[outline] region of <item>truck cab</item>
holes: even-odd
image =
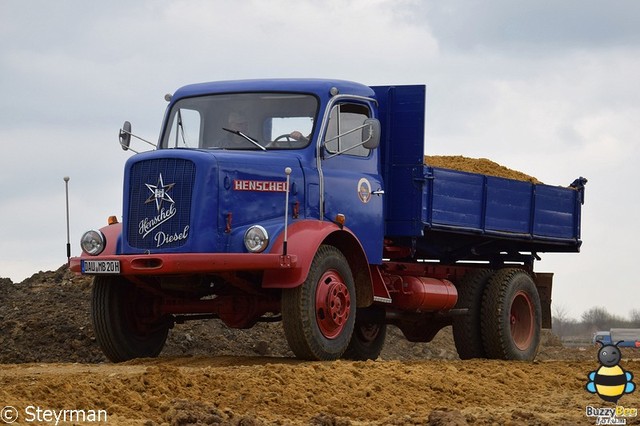
[[[382,200],[380,196],[371,196],[372,191],[382,191],[377,144],[380,132],[374,133],[376,108],[373,91],[365,86],[344,83],[272,81],[268,92],[263,82],[243,82],[188,86],[177,91],[172,97],[158,151],[188,149],[207,175],[197,178],[196,182],[210,182],[217,186],[206,191],[185,191],[210,197],[217,193],[217,203],[207,203],[217,213],[215,234],[199,234],[190,240],[211,244],[217,240],[217,245],[190,250],[210,253],[227,252],[243,253],[246,248],[238,235],[244,235],[248,226],[258,225],[264,228],[268,236],[276,236],[283,231],[285,167],[290,167],[291,202],[295,209],[296,219],[331,220],[338,214],[359,220],[349,223],[349,228],[363,245],[367,257],[375,263],[381,263],[382,251],[379,243],[383,236]],[[195,225],[199,230],[212,225],[209,219]],[[179,223],[170,233],[180,233],[187,224]],[[269,251],[275,239],[261,250]]]

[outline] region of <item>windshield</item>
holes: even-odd
[[[318,107],[318,101],[314,96],[302,94],[272,93],[241,93],[195,97],[179,100],[171,109],[168,127],[161,144],[161,148],[189,148],[245,150],[291,149],[299,149],[308,145],[312,135],[314,123]]]

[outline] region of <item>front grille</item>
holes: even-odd
[[[129,190],[129,204],[127,220],[127,236],[129,245],[138,249],[159,250],[183,246],[187,241],[189,232],[192,190],[195,177],[195,166],[193,162],[183,159],[162,158],[137,162],[132,167],[128,184]]]

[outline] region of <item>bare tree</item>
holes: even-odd
[[[566,305],[560,304],[554,304],[553,310],[552,321],[552,329],[555,334],[560,337],[565,336],[566,332],[567,324],[569,321],[568,309]]]
[[[634,327],[640,327],[640,309],[632,309],[629,314],[631,326]]]
[[[611,323],[613,318],[604,307],[593,307],[582,314],[581,318],[583,323],[587,326],[593,330],[604,330],[610,328]]]

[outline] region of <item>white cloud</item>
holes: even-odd
[[[426,20],[432,29],[435,36],[448,48],[465,50],[500,51],[520,56],[530,55],[545,56],[564,53],[567,49],[584,48],[592,49],[609,48],[616,46],[637,46],[640,39],[636,21],[640,13],[640,4],[632,0],[623,0],[605,3],[597,0],[568,0],[560,2],[547,0],[531,2],[504,0],[477,2],[465,0],[451,0],[446,2],[416,2],[412,7],[414,20]]]

